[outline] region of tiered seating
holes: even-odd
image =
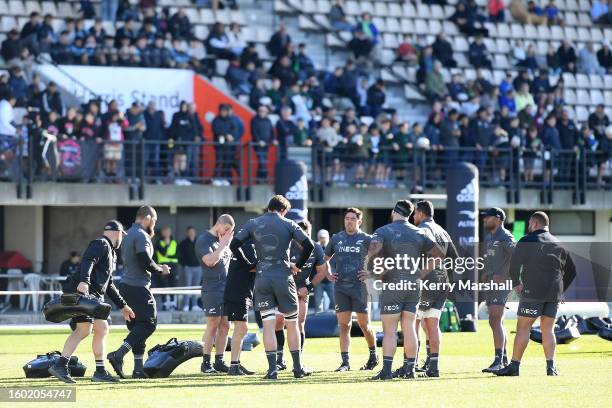
[[[197,38],[204,39],[208,36],[209,28],[216,22],[227,24],[234,22],[239,24],[243,27],[244,38],[262,45],[268,41],[271,35],[271,27],[251,27],[246,25],[246,18],[241,10],[220,10],[214,11],[210,9],[198,8],[188,0],[159,0],[157,8],[158,13],[165,7],[169,7],[172,16],[180,7],[184,8],[191,22],[194,26],[194,33]],[[69,17],[74,18],[79,15],[80,6],[79,1],[61,1],[56,3],[52,1],[20,0],[0,0],[0,10],[2,10],[0,21],[0,41],[4,40],[7,32],[14,28],[20,30],[27,21],[30,13],[37,10],[41,15],[50,14],[54,16],[53,25],[56,32],[60,31],[64,25],[64,20]],[[104,27],[107,33],[113,36],[117,28],[122,24],[118,22],[116,27],[110,22],[103,22]],[[262,46],[257,49],[263,57],[267,58],[267,50]],[[94,0],[94,7],[99,11],[100,7],[99,0]],[[86,27],[92,26],[93,21],[87,20]]]
[[[454,5],[445,6],[404,3],[393,1],[367,1],[347,0],[343,6],[350,22],[355,22],[362,12],[372,13],[373,21],[381,33],[384,64],[391,64],[394,75],[384,74],[384,80],[395,81],[399,78],[411,82],[415,81],[416,68],[394,62],[396,49],[406,36],[414,40],[418,37],[425,37],[428,43],[432,43],[439,32],[445,31],[455,51],[454,55],[459,67],[443,74],[448,78],[455,72],[462,72],[467,79],[475,77],[475,71],[469,64],[467,54],[470,40],[458,31],[454,23],[447,19],[454,13]],[[590,18],[590,1],[558,0],[556,3],[566,23],[565,27],[524,25],[514,21],[508,9],[505,23],[486,23],[490,36],[484,40],[492,58],[494,70],[485,72],[488,78],[497,82],[507,70],[517,71],[511,62],[509,55],[517,40],[522,40],[526,49],[529,44],[535,44],[539,55],[543,56],[550,44],[557,49],[563,39],[572,41],[577,54],[587,42],[595,42],[595,52],[600,48],[602,39],[612,39],[612,29],[594,26]],[[612,75],[602,75],[564,74],[567,101],[579,120],[583,120],[589,108],[603,101],[612,113]],[[333,0],[275,0],[275,9],[281,12],[289,12],[293,9],[308,14],[318,25],[303,16],[300,20],[301,28],[309,30],[320,30],[320,26],[331,28],[326,15],[333,4]],[[351,33],[341,31],[342,42],[333,34],[328,34],[328,44],[333,47],[343,48]],[[485,14],[486,0],[478,0]]]

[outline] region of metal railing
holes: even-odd
[[[71,182],[128,184],[142,199],[146,184],[207,184],[243,187],[259,184],[273,184],[275,163],[277,159],[276,147],[251,143],[217,143],[210,141],[156,141],[141,139],[116,142],[30,135],[27,139],[17,138],[8,159],[2,162],[0,178],[16,182],[18,198],[30,197],[33,182]],[[469,148],[413,149],[382,147],[375,152],[358,146],[344,144],[334,147],[314,146],[311,150],[309,178],[315,200],[320,199],[326,187],[339,186],[362,188],[404,188],[415,192],[436,188],[444,188],[448,167],[459,160],[474,163],[479,169],[480,185],[485,188],[500,188],[505,189],[508,203],[519,203],[521,189],[539,189],[542,204],[552,202],[552,192],[558,190],[571,190],[575,203],[584,203],[587,190],[612,189],[612,163],[599,152],[580,150],[527,150],[514,148],[480,149]]]

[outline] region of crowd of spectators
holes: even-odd
[[[121,160],[134,156],[113,141],[146,139],[168,141],[146,152],[147,175],[159,181],[169,180],[184,184],[197,177],[198,163],[203,159],[196,145],[175,145],[174,141],[195,142],[202,140],[203,131],[194,106],[184,102],[171,120],[150,103],[146,108],[135,103],[125,112],[119,112],[115,101],[104,104],[94,100],[79,108],[65,108],[54,84],[43,85],[25,61],[42,52],[48,52],[57,63],[151,66],[189,68],[210,74],[216,58],[230,61],[224,76],[233,94],[246,100],[256,113],[250,124],[255,153],[258,160],[257,180],[267,182],[267,163],[270,146],[277,146],[280,158],[286,157],[290,146],[313,147],[326,153],[325,177],[332,182],[384,186],[413,179],[423,184],[421,151],[428,151],[431,173],[427,178],[440,179],[447,164],[460,159],[474,162],[481,168],[484,178],[494,182],[506,180],[511,166],[506,152],[510,147],[524,151],[524,181],[533,181],[536,158],[546,159],[541,150],[591,152],[598,182],[603,183],[604,165],[611,155],[612,133],[603,106],[598,106],[585,124],[573,123],[564,107],[564,83],[549,78],[563,72],[603,73],[612,70],[610,47],[606,42],[596,54],[591,43],[577,53],[567,40],[556,50],[550,49],[546,56],[537,55],[534,46],[517,42],[512,49],[513,62],[519,70],[517,76],[510,72],[500,84],[493,84],[483,70],[492,68],[491,57],[482,38],[487,36],[484,21],[503,21],[506,10],[504,1],[490,1],[486,16],[473,1],[460,1],[452,18],[462,32],[472,37],[468,53],[469,62],[476,68],[476,78],[467,82],[458,72],[447,84],[441,70],[457,66],[451,44],[442,31],[430,45],[421,37],[414,42],[408,36],[398,50],[398,59],[418,66],[417,80],[433,106],[426,123],[404,123],[394,109],[385,109],[385,82],[370,75],[373,58],[380,49],[380,35],[369,13],[363,13],[355,26],[347,21],[342,0],[336,0],[329,17],[337,30],[351,30],[354,36],[347,46],[355,56],[330,72],[317,72],[305,44],[294,44],[286,26],[281,22],[266,46],[272,61],[267,69],[254,44],[242,38],[239,25],[231,23],[228,32],[220,22],[213,26],[207,39],[196,39],[184,10],[180,9],[172,16],[166,8],[157,16],[153,7],[124,6],[115,14],[122,23],[113,37],[106,34],[99,19],[89,28],[82,19],[69,20],[58,34],[35,12],[20,32],[13,30],[2,45],[2,58],[15,63],[8,76],[0,79],[8,95],[3,106],[27,106],[34,114],[24,115],[24,124],[15,127],[14,135],[26,132],[28,120],[47,131],[43,134],[92,141],[103,145],[100,171],[111,181],[116,178]],[[226,185],[237,167],[236,146],[244,134],[244,123],[224,104],[211,124],[216,150],[215,182]],[[563,24],[552,0],[542,9],[526,4],[528,19],[542,18],[543,24]],[[40,172],[50,174],[49,163],[45,159],[37,166]],[[515,17],[514,0],[507,7]]]

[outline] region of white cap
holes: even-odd
[[[329,239],[329,233],[326,229],[322,229],[317,232],[317,237],[318,239],[324,237],[328,237]]]

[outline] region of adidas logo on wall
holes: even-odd
[[[475,200],[475,178],[471,178],[473,179],[463,188],[461,190],[457,195],[456,198],[457,202],[474,202]]]
[[[304,175],[298,180],[293,184],[285,194],[285,197],[289,200],[302,200],[306,201],[308,198],[308,191],[307,180],[306,175]]]

